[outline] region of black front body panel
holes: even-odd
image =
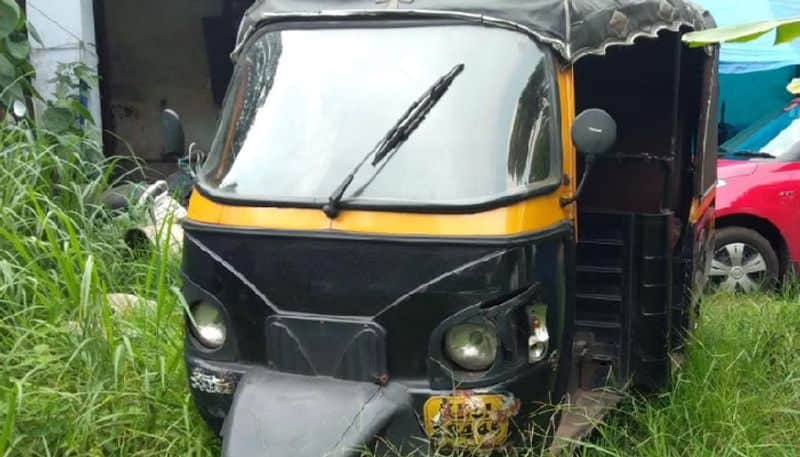
[[[187,223],[183,266],[186,299],[189,304],[201,299],[213,300],[222,306],[230,322],[230,344],[216,353],[201,352],[205,359],[268,364],[273,358],[267,349],[267,328],[274,338],[277,320],[326,321],[327,325],[345,327],[361,322],[385,333],[389,375],[393,378],[426,379],[430,337],[435,329],[447,318],[470,307],[479,306],[487,308],[500,304],[537,285],[537,299],[544,300],[552,307],[549,314],[555,317],[563,316],[564,298],[555,296],[555,285],[564,273],[562,246],[571,239],[571,229],[567,226],[526,239],[449,241],[416,238],[364,237],[258,231],[221,230]],[[316,333],[312,326],[296,326],[292,334],[301,338],[304,327],[309,333]],[[563,327],[563,323],[553,321],[554,329]]]
[[[572,226],[565,224],[537,234],[512,238],[448,239],[226,229],[187,222],[183,259],[184,293],[189,305],[204,299],[222,307],[230,329],[225,347],[213,352],[202,349],[187,331],[186,354],[191,377],[197,370],[242,373],[255,366],[289,374],[327,377],[380,384],[398,383],[411,391],[417,413],[429,394],[452,391],[453,386],[508,391],[521,400],[524,413],[537,403],[559,398],[566,386],[566,378],[557,379],[567,365],[563,360],[571,352],[564,346],[572,305],[572,278],[564,267],[574,261],[574,240]],[[443,356],[441,339],[444,331],[463,317],[486,319],[496,327],[501,345],[495,365],[484,373],[461,372]],[[535,303],[547,305],[547,325],[550,336],[550,358],[529,365],[525,339],[519,337],[523,324],[517,320],[518,311]],[[231,395],[197,388],[191,385],[205,417],[223,418]]]

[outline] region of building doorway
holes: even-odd
[[[135,156],[144,161],[146,178],[164,177],[176,169],[175,157],[164,156],[160,127],[160,111],[167,106],[181,114],[187,138],[198,143],[204,149],[208,149],[213,136],[219,107],[232,70],[229,54],[233,50],[237,28],[242,16],[254,0],[94,0],[94,12],[101,83],[101,105],[106,155]]]

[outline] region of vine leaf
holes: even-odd
[[[15,0],[0,0],[0,39],[7,37],[9,35],[16,30],[20,18],[21,12]]]
[[[7,85],[12,83],[16,78],[16,69],[13,63],[4,55],[0,53],[0,88]]]
[[[5,46],[7,51],[14,59],[22,61],[27,59],[30,53],[30,46],[26,39],[15,41],[9,37],[5,39]]]
[[[50,106],[44,112],[41,117],[41,121],[45,128],[53,133],[57,134],[67,131],[73,124],[74,116],[69,109],[60,107]]]
[[[31,38],[42,47],[44,46],[43,40],[37,30],[31,22],[27,22],[27,30]]]

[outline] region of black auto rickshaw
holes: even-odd
[[[293,456],[358,455],[359,449],[494,448],[512,445],[525,430],[575,432],[570,414],[542,413],[542,405],[579,404],[604,398],[596,389],[610,387],[656,391],[668,386],[672,354],[680,352],[684,334],[693,327],[712,247],[715,188],[717,47],[687,48],[680,41],[683,33],[714,26],[706,12],[683,0],[537,0],[506,2],[487,0],[261,0],[249,10],[240,29],[233,77],[220,115],[219,128],[189,205],[183,255],[184,293],[192,315],[187,319],[186,360],[191,389],[202,416],[223,435],[225,456]]]

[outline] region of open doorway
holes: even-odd
[[[107,155],[134,155],[145,162],[145,173],[149,179],[162,177],[176,170],[176,158],[164,156],[160,125],[160,111],[167,106],[181,114],[186,131],[186,138],[207,150],[213,137],[219,107],[232,71],[229,55],[235,44],[236,31],[242,16],[254,0],[95,0],[95,20],[97,33],[103,124],[105,129],[104,144]]]

